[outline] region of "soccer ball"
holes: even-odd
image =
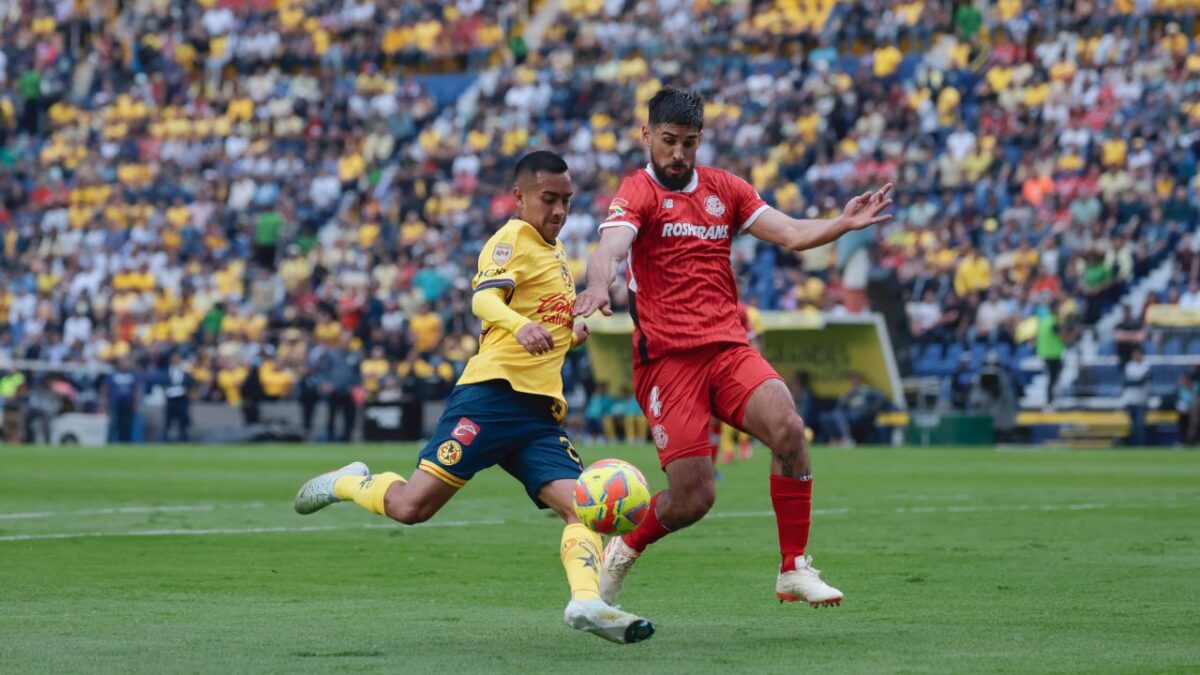
[[[590,529],[601,534],[626,534],[638,526],[648,511],[651,495],[646,481],[641,471],[628,462],[615,459],[603,459],[586,468],[575,483],[575,511],[582,523]]]

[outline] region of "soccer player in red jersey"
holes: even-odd
[[[641,132],[650,157],[649,165],[624,179],[601,226],[600,242],[588,261],[587,288],[575,301],[575,315],[611,314],[609,289],[620,261],[628,260],[629,310],[634,322],[634,379],[637,397],[649,421],[669,488],[654,495],[649,514],[634,532],[609,540],[601,565],[601,596],[608,604],[614,602],[633,563],[649,544],[704,517],[715,501],[714,467],[707,426],[712,415],[752,434],[772,450],[770,493],[777,521],[782,558],[775,590],[780,601],[804,601],[816,606],[841,604],[843,593],[823,582],[805,554],[810,526],[812,474],[804,427],[785,382],[749,343],[737,312],[738,292],[730,261],[732,237],[743,233],[797,252],[823,245],[846,233],[888,220],[890,186],[853,197],[837,219],[796,220],[768,206],[746,181],[722,170],[695,165],[703,130],[703,99],[693,92],[667,86],[649,101],[649,123]]]

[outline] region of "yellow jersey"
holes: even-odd
[[[555,414],[561,419],[566,410],[561,373],[567,352],[574,344],[574,319],[572,313],[576,295],[574,283],[568,268],[565,250],[560,242],[549,243],[527,222],[512,218],[487,241],[478,259],[478,273],[471,282],[475,292],[496,288],[506,289],[508,306],[518,314],[542,325],[553,336],[554,349],[540,355],[530,354],[509,332],[484,321],[478,354],[469,360],[458,384],[468,384],[500,379],[508,381],[515,391],[552,397],[560,403]]]

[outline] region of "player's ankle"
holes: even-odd
[[[780,568],[780,572],[784,573],[796,570],[796,561],[804,554],[792,554],[783,554]]]

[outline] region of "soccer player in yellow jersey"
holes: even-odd
[[[645,640],[655,632],[652,622],[606,605],[599,597],[600,536],[583,526],[574,513],[573,487],[582,470],[581,461],[561,424],[566,412],[561,373],[567,350],[587,340],[587,325],[572,318],[575,288],[558,235],[565,222],[573,189],[566,162],[553,152],[537,151],[524,156],[514,168],[517,214],[489,239],[480,255],[471,309],[484,322],[479,351],[468,363],[410,480],[392,472],[374,473],[358,461],[310,480],[300,488],[294,503],[297,513],[308,514],[339,501],[353,501],[368,511],[410,525],[428,520],[479,471],[498,464],[522,483],[538,508],[551,508],[567,523],[562,533],[560,553],[572,595],[563,617],[570,626],[623,644]]]

